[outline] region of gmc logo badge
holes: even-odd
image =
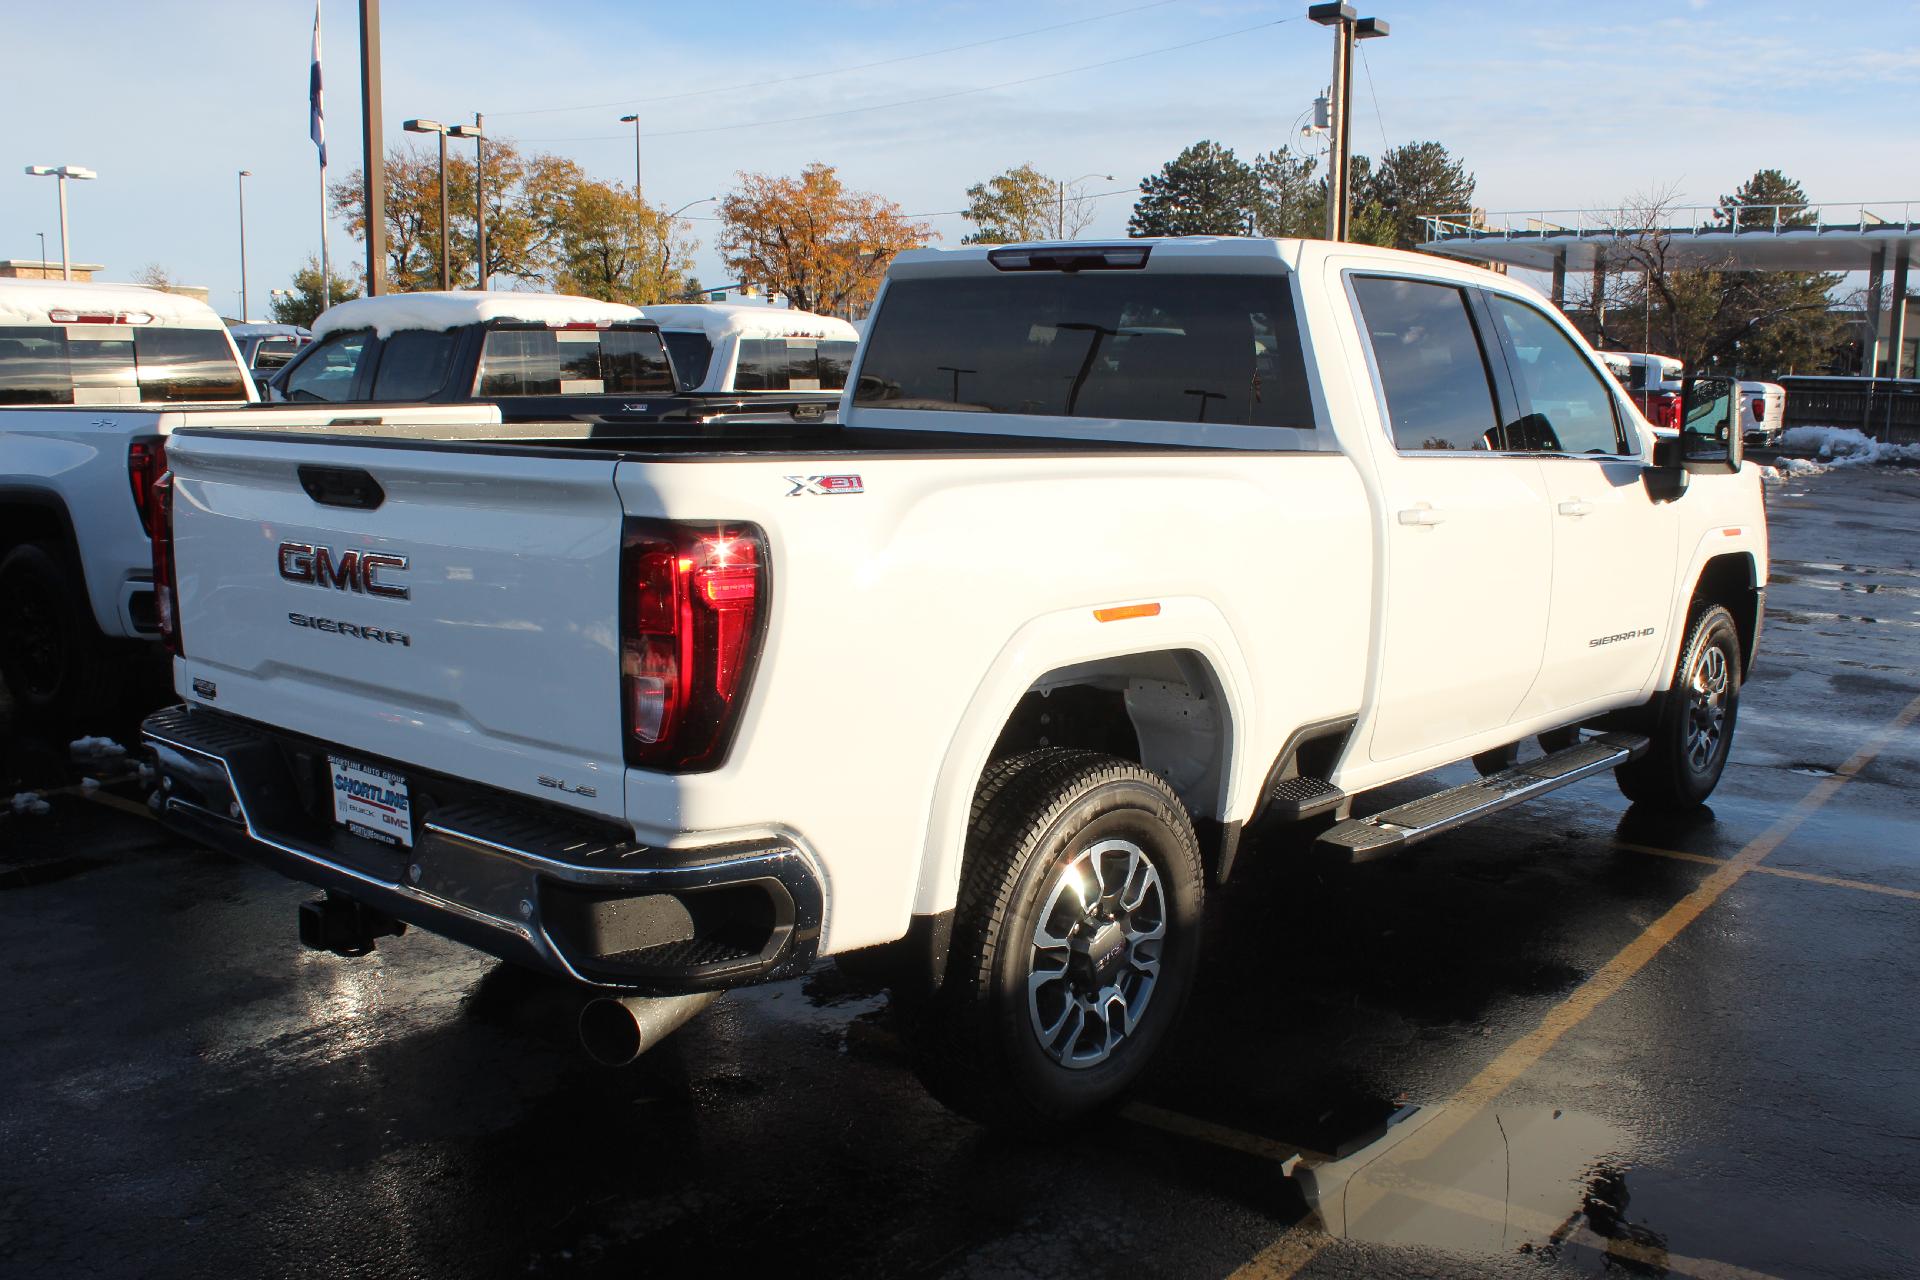
[[[410,587],[381,582],[375,575],[383,570],[402,571],[409,567],[408,557],[358,550],[335,551],[327,547],[295,542],[282,542],[278,554],[279,575],[288,581],[361,593],[381,598],[404,600],[410,599]]]

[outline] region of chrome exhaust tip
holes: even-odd
[[[584,1006],[579,1017],[579,1032],[583,1048],[594,1061],[606,1066],[621,1066],[631,1063],[715,1001],[721,993],[716,991],[673,996],[598,997]]]

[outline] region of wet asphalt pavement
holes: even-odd
[[[955,1118],[923,1095],[908,1067],[887,997],[826,963],[806,979],[732,994],[629,1070],[595,1068],[573,1043],[574,994],[416,930],[357,961],[301,951],[293,919],[308,889],[168,837],[144,815],[137,777],[7,733],[0,787],[56,786],[49,815],[0,817],[0,1271],[13,1279],[94,1275],[528,1276],[773,1272],[873,1276],[1471,1275],[1891,1276],[1920,1274],[1920,725],[1884,732],[1920,692],[1920,472],[1845,470],[1771,489],[1775,586],[1729,769],[1709,810],[1682,821],[1632,813],[1606,779],[1587,782],[1437,840],[1393,862],[1328,871],[1273,837],[1254,843],[1233,886],[1214,897],[1206,971],[1177,1043],[1150,1091],[1124,1115],[1073,1139],[1013,1140]]]

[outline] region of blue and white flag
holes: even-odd
[[[312,55],[310,74],[310,99],[311,109],[310,136],[318,149],[320,166],[325,169],[327,161],[322,98],[321,33],[320,3],[316,0],[316,12],[313,32]]]

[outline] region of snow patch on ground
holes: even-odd
[[[1784,456],[1780,460],[1781,467],[1793,475],[1816,475],[1830,468],[1895,463],[1920,463],[1920,445],[1895,445],[1873,439],[1858,429],[1826,426],[1791,427],[1780,435],[1777,447]]]
[[[51,806],[38,792],[21,792],[13,795],[10,800],[10,812],[17,815],[41,816],[51,812]]]
[[[76,761],[101,760],[123,757],[126,753],[126,748],[111,738],[92,736],[78,738],[69,744],[70,757]]]

